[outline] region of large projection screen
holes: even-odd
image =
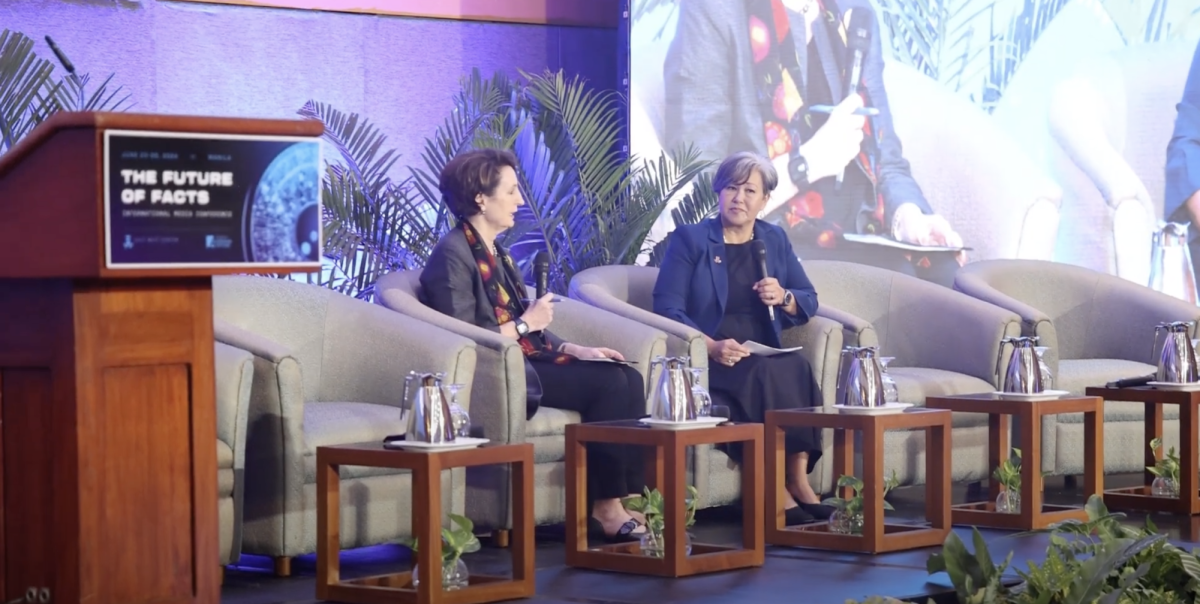
[[[1191,241],[1198,234],[1187,202],[1200,187],[1200,72],[1184,95],[1200,35],[1200,6],[1192,0],[1135,3],[1125,0],[785,0],[634,0],[632,9],[630,106],[631,152],[646,159],[690,143],[715,162],[739,150],[768,155],[782,176],[762,218],[786,228],[800,258],[832,258],[876,264],[940,282],[961,262],[1001,258],[1041,259],[1080,265],[1149,285],[1152,272],[1167,273],[1166,283],[1195,270],[1175,242]],[[879,115],[867,118],[861,153],[846,165],[841,186],[832,180],[793,184],[788,167],[798,148],[828,149],[815,143],[827,115],[810,110],[815,105],[837,103],[846,97],[854,36],[866,22],[869,33],[858,90]],[[961,254],[940,250],[954,238],[928,236],[949,230],[968,250]],[[668,210],[656,224],[651,239],[661,239],[674,227]],[[1152,255],[1154,237],[1165,230],[1165,254]]]

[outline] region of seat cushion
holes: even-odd
[[[304,404],[305,465],[306,483],[316,483],[315,456],[317,447],[368,442],[381,442],[385,437],[403,433],[404,429],[400,420],[400,408],[392,406],[368,403],[346,402],[322,402]],[[347,466],[340,469],[339,475],[344,479],[403,473],[408,471],[388,468],[371,468],[355,466]]]
[[[1073,394],[1082,395],[1087,387],[1100,386],[1115,379],[1141,376],[1155,373],[1155,367],[1148,364],[1118,359],[1074,359],[1060,361],[1058,378],[1054,385],[1055,389],[1068,391]],[[1145,406],[1139,403],[1110,401],[1105,403],[1105,422],[1126,421],[1143,421]],[[1054,417],[1059,423],[1082,423],[1083,414],[1063,414]],[[1163,410],[1165,419],[1177,419],[1179,415],[1178,405],[1164,405]]]
[[[565,457],[565,427],[569,424],[581,422],[581,417],[578,412],[549,407],[541,406],[535,415],[526,423],[526,441],[534,445],[534,455],[535,463],[544,463],[562,461]]]
[[[218,439],[217,444],[218,496],[223,498],[232,496],[234,487],[234,453],[232,448],[224,442]]]
[[[947,396],[991,392],[996,389],[988,382],[972,376],[938,369],[907,367],[889,367],[887,371],[896,383],[900,401],[924,407],[926,398],[932,396]],[[953,413],[952,424],[955,427],[987,425],[987,415],[972,413]]]

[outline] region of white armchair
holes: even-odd
[[[243,350],[218,342],[215,345],[214,363],[217,427],[218,493],[219,561],[222,567],[238,562],[241,551],[246,435],[249,404],[253,379],[253,355]]]
[[[319,446],[381,441],[385,436],[401,433],[400,408],[404,378],[410,370],[444,372],[450,382],[466,384],[461,401],[469,408],[471,379],[475,369],[475,345],[470,340],[324,288],[281,279],[254,277],[215,277],[213,283],[216,340],[253,354],[254,378],[248,416],[243,543],[244,552],[274,557],[277,575],[289,575],[291,558],[317,551],[315,450]],[[397,541],[411,534],[411,484],[409,472],[383,468],[341,467],[341,547],[352,548]],[[464,511],[465,472],[460,468],[444,474],[442,496],[450,513]]]

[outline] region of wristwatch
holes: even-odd
[[[788,168],[789,175],[794,185],[802,191],[810,185],[807,161],[802,155],[797,154],[789,161]]]
[[[795,297],[793,293],[789,290],[787,290],[784,295],[783,300],[782,306],[787,307],[791,305]]]
[[[523,320],[518,318],[514,322],[515,327],[517,332],[519,336],[524,336],[528,334],[530,330],[528,324]]]

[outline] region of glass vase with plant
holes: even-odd
[[[452,527],[442,527],[442,556],[441,573],[443,590],[450,591],[466,588],[469,583],[469,572],[465,562],[461,559],[463,554],[478,552],[481,546],[474,532],[473,522],[464,516],[453,514],[449,514]],[[419,584],[419,566],[415,563],[412,570],[412,587],[417,588]],[[414,537],[408,545],[415,554],[418,550],[418,541]]]
[[[623,500],[624,507],[630,511],[643,514],[646,519],[646,530],[641,537],[640,548],[643,555],[661,558],[664,557],[666,546],[664,534],[665,522],[664,498],[657,489],[646,488],[643,495],[629,497]],[[685,500],[685,529],[690,529],[695,523],[695,516],[698,503],[697,490],[694,486],[688,485]],[[691,555],[692,541],[690,532],[685,532],[685,555]]]
[[[1165,454],[1158,458],[1154,466],[1147,467],[1147,471],[1156,476],[1151,485],[1151,494],[1156,497],[1173,498],[1179,498],[1180,469],[1181,463],[1175,447],[1170,447]],[[1163,445],[1161,438],[1154,438],[1148,446],[1157,454]]]
[[[995,501],[995,512],[1016,514],[1020,513],[1021,505],[1020,493],[1022,481],[1021,474],[1021,463],[1022,457],[1021,450],[1013,447],[1013,455],[999,464],[993,471],[993,476],[1003,488]]]
[[[857,535],[862,534],[864,523],[864,510],[865,506],[862,492],[864,488],[864,482],[859,478],[849,475],[842,475],[837,482],[837,490],[840,494],[842,489],[849,488],[853,494],[849,497],[834,497],[826,499],[822,503],[836,509],[829,519],[829,531],[835,533],[851,535]],[[885,479],[883,493],[884,497],[894,488],[900,484],[894,469],[889,478]],[[893,511],[894,507],[884,499],[882,503],[884,510]]]

